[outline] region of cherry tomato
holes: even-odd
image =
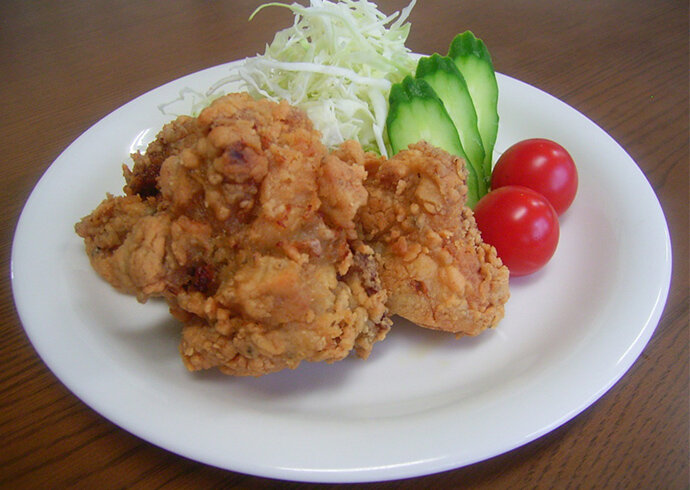
[[[505,186],[491,191],[480,199],[474,209],[475,218],[484,241],[494,246],[498,255],[514,277],[530,274],[542,268],[553,256],[559,240],[559,227],[558,216],[553,207],[544,196],[528,188],[519,186]]]
[[[560,145],[548,139],[535,138],[518,142],[506,150],[498,159],[492,173],[491,188],[495,189],[508,185],[517,185],[530,188],[546,197],[560,216],[569,208],[575,197],[578,185],[578,174],[573,160],[569,153]]]

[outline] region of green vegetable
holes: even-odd
[[[452,59],[437,54],[419,59],[417,67],[415,78],[425,80],[433,89],[443,103],[457,130],[463,148],[467,157],[467,165],[472,166],[477,178],[478,187],[476,195],[481,196],[488,192],[488,180],[483,168],[485,155],[481,137],[477,125],[477,117],[474,105],[465,81]]]
[[[423,140],[467,161],[467,157],[463,149],[458,132],[442,101],[426,81],[407,76],[403,81],[392,86],[389,98],[389,111],[386,123],[390,143],[393,154],[406,148],[410,145]],[[479,197],[477,193],[477,177],[472,165],[466,165],[468,194],[467,205],[473,208]]]
[[[478,126],[485,152],[483,171],[484,178],[488,180],[491,174],[493,150],[498,130],[498,114],[497,110],[498,94],[498,87],[491,57],[488,50],[482,40],[476,38],[472,32],[467,31],[456,36],[450,46],[448,56],[452,58],[465,80],[476,110]]]

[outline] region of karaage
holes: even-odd
[[[144,154],[133,154],[134,167],[125,169],[124,196],[110,196],[76,226],[95,270],[117,289],[144,301],[151,297],[163,297],[183,325],[180,349],[185,365],[191,370],[219,368],[223,373],[254,376],[298,366],[302,361],[339,361],[354,350],[362,359],[368,356],[374,343],[384,338],[391,324],[386,309],[387,292],[381,287],[373,250],[358,238],[354,218],[368,198],[363,182],[366,177],[364,167],[329,154],[305,114],[284,102],[256,101],[246,94],[232,94],[216,100],[196,117],[181,117],[165,126]]]
[[[364,241],[377,252],[382,283],[389,293],[388,306],[391,311],[423,327],[451,332],[460,335],[476,335],[485,329],[497,325],[504,315],[504,305],[509,297],[509,272],[497,256],[494,247],[483,242],[472,212],[466,205],[466,169],[462,160],[424,142],[418,142],[387,160],[370,153],[365,153],[355,144],[344,144],[337,153],[341,158],[364,166],[369,174],[364,184],[369,194],[368,204],[360,208],[358,219]]]

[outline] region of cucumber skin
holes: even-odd
[[[469,163],[463,149],[456,129],[441,100],[426,81],[407,75],[403,81],[392,86],[389,97],[389,111],[386,122],[389,141],[394,154],[423,139],[429,143],[463,159],[466,163],[468,192],[467,205],[472,209],[478,200],[477,187],[477,175]],[[443,135],[450,135],[444,141]],[[424,133],[429,136],[425,138]]]
[[[463,158],[466,157],[455,128],[442,102],[428,83],[423,80],[416,79],[408,75],[403,81],[392,86],[389,98],[389,112],[387,118],[386,125],[389,131],[389,139],[394,154],[417,142],[409,134],[433,133],[439,135],[443,134],[454,133],[453,141],[445,143],[441,147],[447,151]],[[423,109],[425,114],[418,114],[413,121],[408,121],[398,129],[400,112],[414,105],[418,105],[417,109]],[[433,128],[446,128],[446,131],[429,131]],[[440,142],[442,138],[438,137],[435,141]],[[428,143],[435,144],[434,142],[427,139]],[[433,118],[430,122],[425,118]]]
[[[489,64],[492,70],[494,70],[494,68],[491,56],[483,41],[475,36],[471,31],[466,31],[455,36],[450,45],[448,55],[450,58],[454,59],[461,56],[471,56],[479,59]]]
[[[477,177],[477,182],[479,186],[476,191],[478,196],[482,196],[488,192],[488,184],[490,176],[485,175],[484,170],[485,153],[480,135],[477,126],[477,117],[473,102],[464,78],[452,58],[437,53],[427,57],[421,58],[418,62],[415,77],[427,81],[440,98],[454,123],[460,137],[461,143],[467,156],[466,164],[472,166]],[[453,86],[450,94],[443,90],[443,86],[448,80]],[[462,107],[462,113],[458,113],[457,107]],[[450,101],[449,97],[456,97]],[[452,113],[456,113],[455,118]],[[455,111],[451,110],[455,107]]]
[[[479,121],[479,128],[485,150],[484,173],[490,178],[492,167],[493,150],[497,134],[499,117],[497,112],[498,90],[494,67],[490,54],[483,41],[475,37],[471,31],[466,31],[455,36],[449,48],[448,56],[453,59],[468,83],[471,94],[472,77],[473,73],[468,73],[463,67],[469,58],[486,65],[488,78],[485,82],[490,88],[492,93],[491,99],[485,104],[479,104],[475,97],[473,97]]]

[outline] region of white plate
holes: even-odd
[[[195,73],[149,92],[118,109],[85,132],[61,154],[35,186],[18,223],[12,251],[12,277],[16,306],[29,338],[46,364],[74,394],[109,420],[145,440],[186,457],[229,470],[281,479],[327,482],[375,481],[429,474],[474,463],[523,445],[563,424],[598,399],[626,372],[644,348],[658,323],[667,296],[672,266],[668,228],[656,196],[636,164],[617,143],[586,117],[546,93],[508,77],[499,75],[501,128],[497,142],[498,151],[525,137],[549,137],[568,148],[578,165],[581,186],[574,205],[562,218],[561,241],[553,260],[538,274],[510,281],[512,294],[500,327],[476,337],[459,340],[397,320],[386,341],[376,344],[368,361],[351,358],[336,364],[303,364],[300,368],[255,379],[225,377],[215,373],[191,374],[182,366],[177,349],[179,329],[162,302],[137,303],[134,298],[116,293],[93,273],[73,225],[110,193],[119,193],[123,184],[121,165],[133,150],[142,149],[168,119],[157,107],[176,98],[185,87],[202,92],[232,69],[232,63]]]

